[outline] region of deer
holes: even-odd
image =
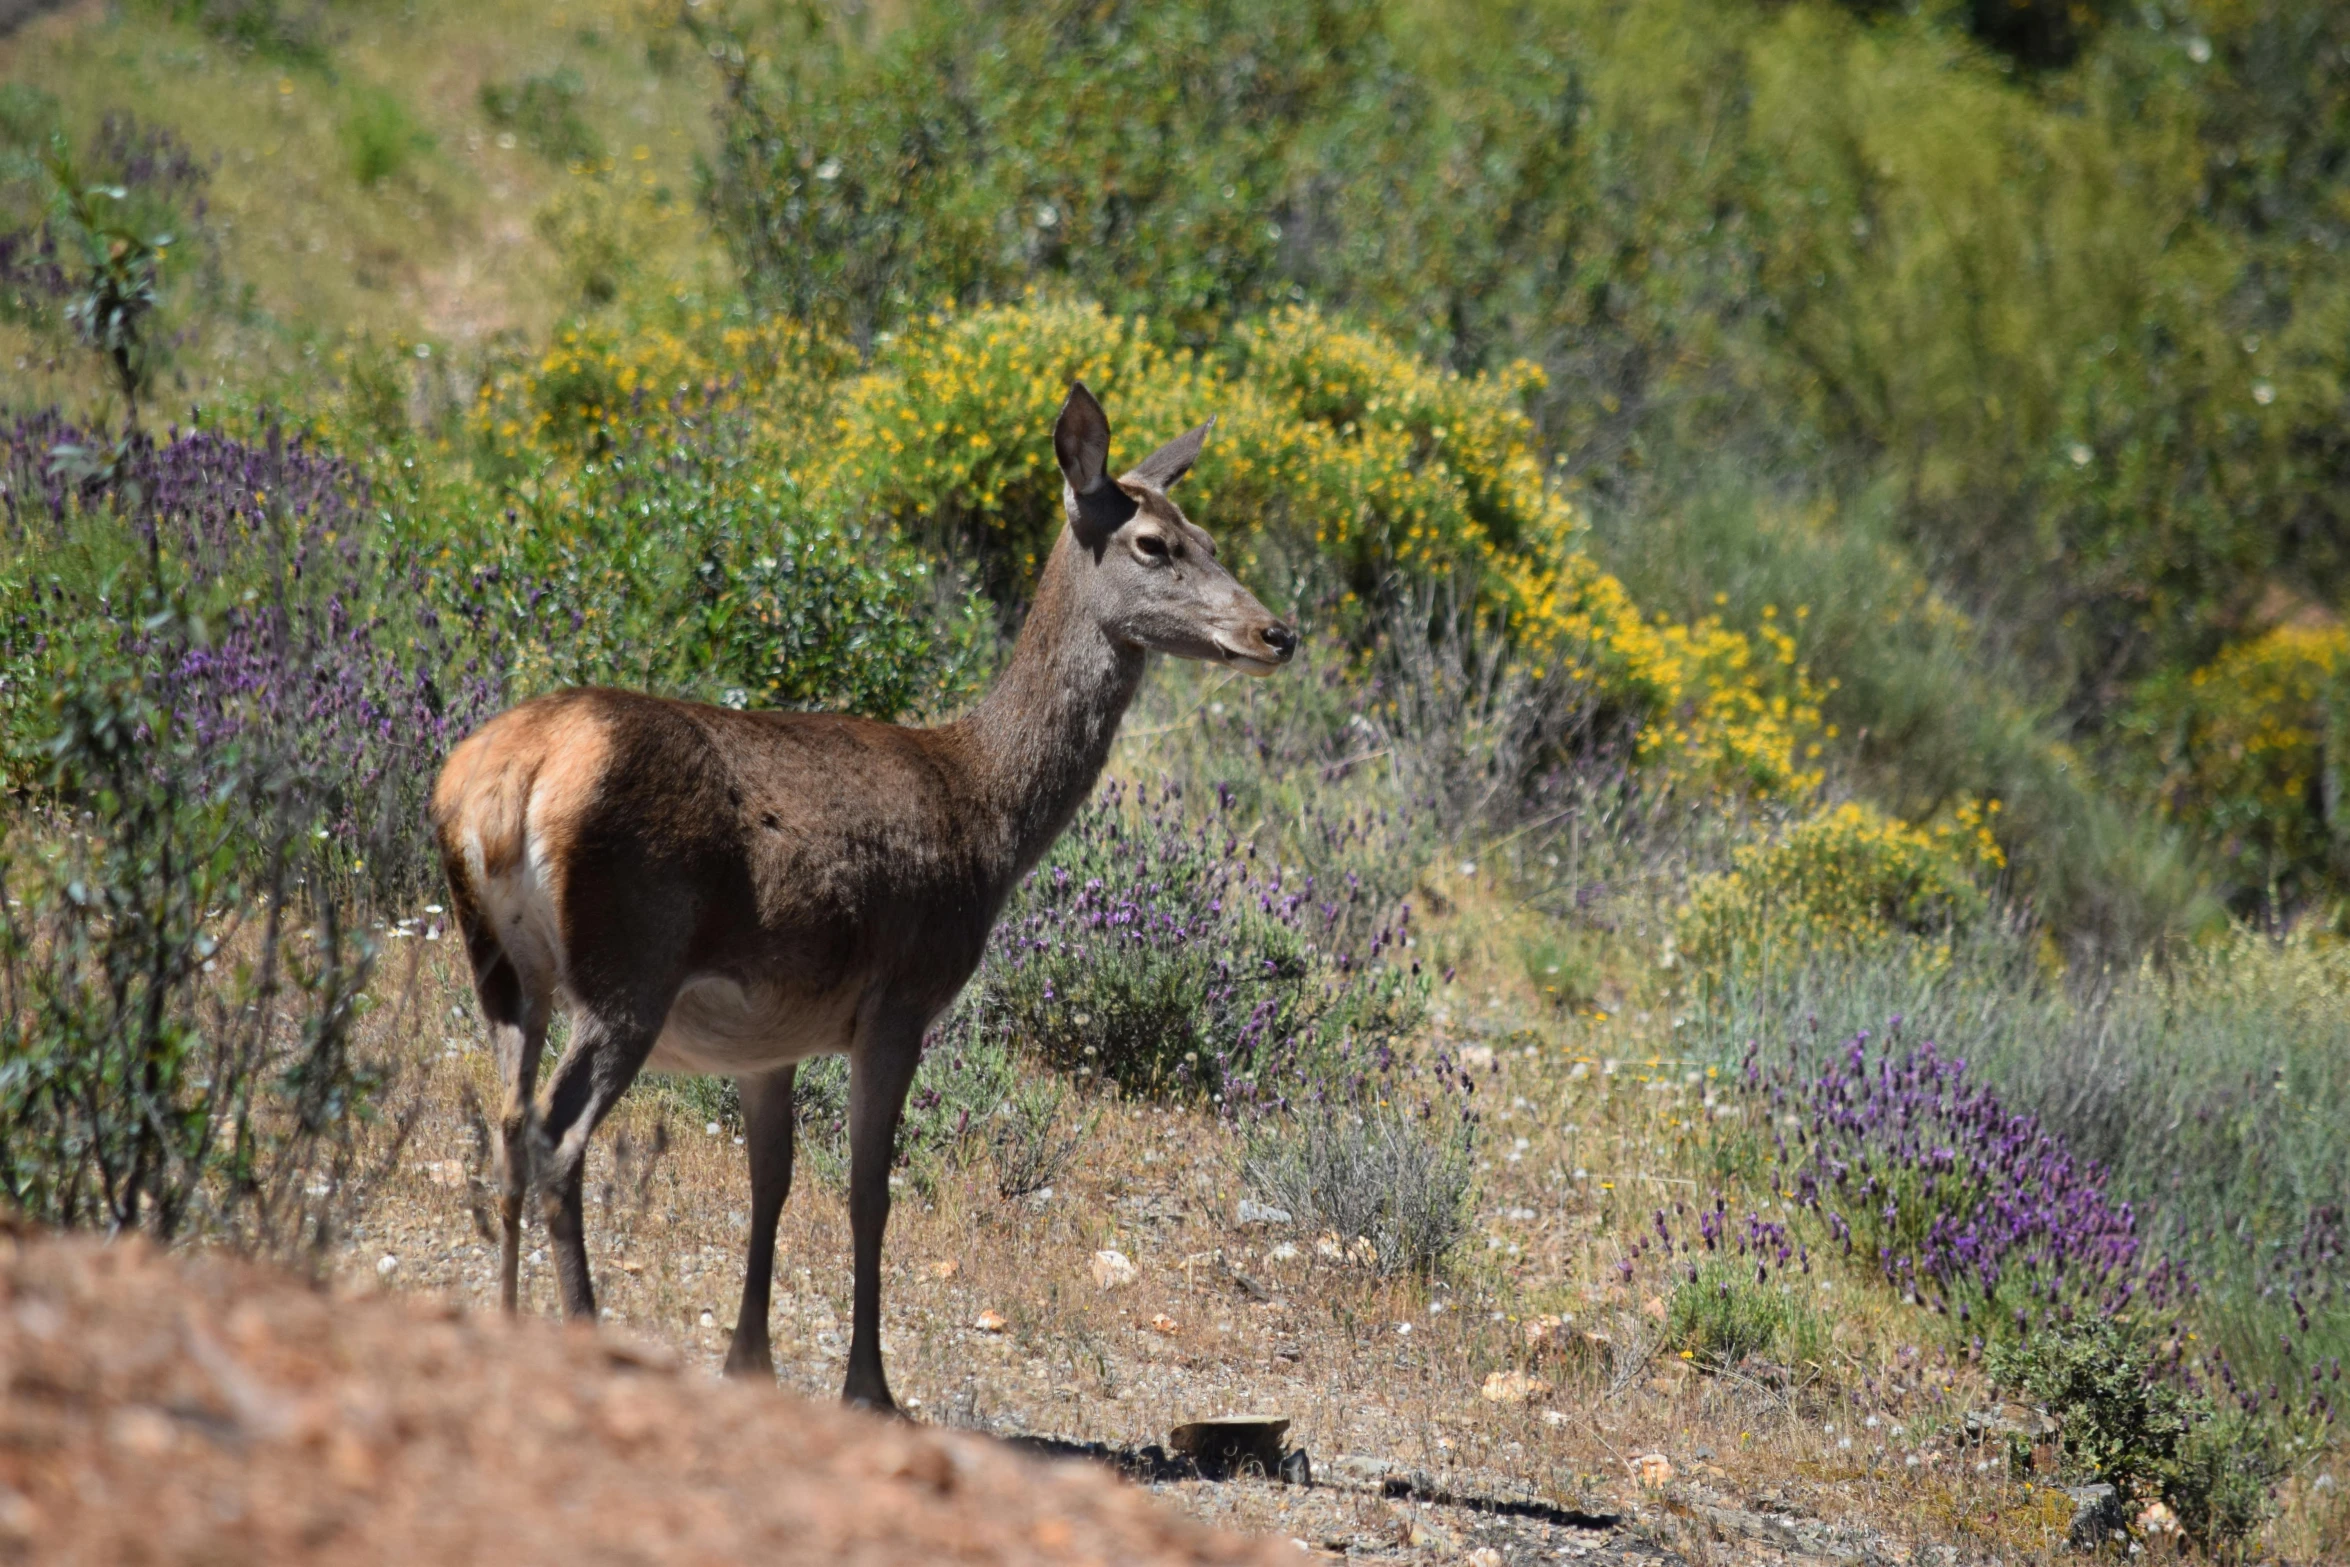
[[[773,1379],[769,1324],[777,1229],[793,1175],[796,1070],[827,1052],[848,1057],[853,1316],[843,1401],[894,1415],[880,1342],[882,1264],[896,1132],[928,1031],[977,968],[1000,909],[1092,792],[1153,652],[1266,677],[1293,659],[1299,636],[1238,582],[1169,494],[1200,456],[1213,418],[1112,478],[1109,419],[1091,391],[1073,382],[1051,432],[1065,515],[1011,653],[987,693],[960,719],[927,729],[829,713],[743,710],[608,688],[569,688],[502,711],[452,750],[428,807],[503,1093],[492,1158],[500,1219],[500,1307],[515,1312],[524,1199],[535,1183],[566,1315],[596,1318],[581,1201],[587,1144],[620,1096],[644,1070],[731,1076],[739,1088],[752,1198],[741,1305],[723,1368],[729,1376]],[[541,1096],[535,1082],[555,1005],[573,1026]]]

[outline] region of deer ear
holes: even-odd
[[[1215,422],[1214,418],[1169,442],[1138,465],[1127,475],[1128,479],[1162,491],[1170,490],[1182,479],[1196,461]]]
[[[1083,383],[1074,381],[1053,429],[1056,456],[1075,502],[1070,516],[1082,543],[1098,552],[1115,530],[1129,520],[1137,509],[1136,502],[1108,478],[1109,428],[1105,412]]]
[[[1073,382],[1054,426],[1053,438],[1058,463],[1072,490],[1081,497],[1099,490],[1107,480],[1110,426],[1102,407],[1083,382]]]

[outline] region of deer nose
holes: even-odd
[[[1280,659],[1285,661],[1293,655],[1298,644],[1297,632],[1285,624],[1274,622],[1265,627],[1260,633],[1262,639]]]

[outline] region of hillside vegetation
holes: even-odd
[[[1661,1357],[1790,1391],[1784,1457],[1938,1365],[1939,1414],[1880,1412],[1955,1489],[2115,1483],[2141,1543],[2313,1559],[2350,1547],[2335,1407],[2349,1330],[2350,947],[2343,944],[2350,387],[2350,19],[2306,0],[2051,6],[1294,0],[1122,5],[135,0],[38,16],[0,39],[0,880],[0,1191],[31,1216],[334,1258],[459,1124],[426,1020],[468,1005],[447,967],[420,801],[449,745],[499,707],[570,682],[924,722],[985,686],[1060,519],[1047,428],[1072,378],[1100,392],[1127,455],[1216,416],[1183,502],[1252,586],[1306,629],[1304,668],[1246,692],[1196,669],[1156,672],[1099,799],[1016,901],[978,979],[933,1040],[901,1151],[926,1201],[1027,1203],[1093,1138],[1146,1147],[1160,1115],[1196,1122],[1204,1158],[1329,1250],[1332,1317],[1439,1290],[1526,1323],[1609,1322],[1579,1373],[1612,1400]],[[2041,1405],[2063,1435],[1958,1465],[1961,1387]],[[641,1089],[631,1135],[731,1122],[728,1084]],[[802,1074],[810,1160],[838,1159],[841,1081]],[[1499,1376],[1551,1329],[1445,1352]],[[1490,1226],[1521,1211],[1571,1237],[1539,1249]]]

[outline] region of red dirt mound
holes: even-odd
[[[972,1435],[905,1426],[676,1371],[665,1354],[540,1321],[510,1323],[393,1297],[338,1301],[287,1277],[223,1259],[177,1257],[147,1245],[2,1234],[0,1251],[0,1560],[66,1563],[496,1563],[500,1567],[697,1563],[1228,1563],[1294,1560],[1294,1552],[1207,1531],[1090,1466],[1034,1462]]]

